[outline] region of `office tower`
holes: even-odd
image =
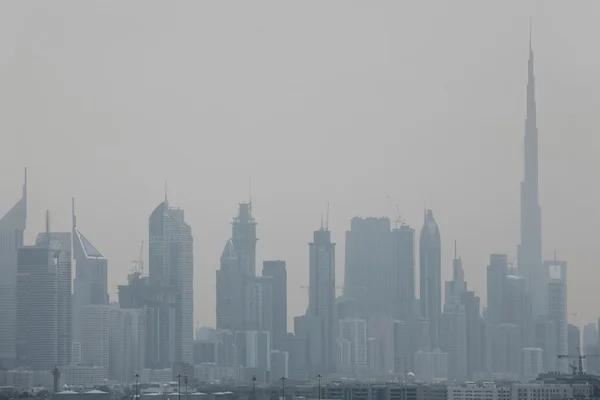
[[[395,368],[395,351],[394,344],[395,340],[394,335],[394,330],[395,322],[393,318],[385,315],[381,315],[379,316],[372,316],[367,321],[367,328],[369,337],[376,340],[376,350],[378,353],[376,356],[376,369],[381,372],[393,371]]]
[[[484,339],[484,331],[485,325],[480,313],[480,298],[476,296],[474,291],[465,291],[461,297],[461,303],[465,306],[466,323],[467,345],[467,374],[468,378],[474,380],[476,373],[480,373],[484,371],[484,358],[485,354]]]
[[[413,356],[411,336],[408,324],[404,321],[394,321],[394,346],[395,366],[394,370],[399,374],[406,374],[412,371],[413,361]]]
[[[273,278],[266,276],[258,276],[254,278],[254,282],[258,307],[259,316],[258,317],[258,329],[261,331],[269,332],[270,336],[270,340],[272,340],[271,336],[273,331],[273,310],[274,306],[273,293]]]
[[[487,298],[486,321],[489,324],[493,326],[503,322],[504,314],[503,306],[505,289],[504,288],[506,280],[505,278],[508,274],[508,259],[506,255],[502,254],[492,254],[490,257],[490,263],[487,268]]]
[[[216,273],[216,329],[243,330],[245,327],[245,286],[245,276],[239,268],[238,255],[231,239],[227,241],[222,253],[220,261],[220,268]]]
[[[415,231],[407,225],[403,224],[399,227],[392,230],[392,278],[393,276],[391,292],[394,295],[393,302],[396,308],[393,316],[399,320],[414,321],[415,317]]]
[[[38,234],[36,240],[36,246],[49,248],[56,265],[57,270],[58,288],[57,298],[58,306],[58,329],[57,362],[59,366],[64,366],[69,365],[71,361],[72,339],[72,279],[71,250],[72,242],[71,233],[49,232],[49,217],[48,215],[47,226],[48,232]]]
[[[596,345],[598,342],[598,332],[596,327],[594,323],[589,323],[584,326],[583,331],[583,348],[585,348],[592,345]]]
[[[534,56],[530,40],[529,49],[527,95],[527,113],[525,123],[524,148],[524,179],[521,185],[521,243],[518,248],[518,261],[519,275],[525,278],[532,297],[532,308],[533,316],[537,317],[546,313],[546,278],[542,270],[542,249],[541,208],[539,203],[538,176],[538,135],[536,115]]]
[[[204,339],[200,340],[198,339],[194,340],[194,354],[193,361],[194,365],[207,364],[207,363],[214,364],[216,363],[216,347],[217,345],[216,338],[212,339]]]
[[[109,361],[109,314],[110,310],[108,305],[88,305],[81,308],[81,363],[86,366],[98,367],[102,368],[104,379],[108,379]]]
[[[0,220],[0,277],[0,321],[0,365],[1,369],[8,369],[16,366],[16,353],[15,342],[16,338],[17,286],[17,260],[18,250],[23,244],[23,233],[26,227],[27,207],[27,197],[26,170],[25,172],[25,182],[23,186],[22,196],[17,202]]]
[[[421,315],[431,321],[431,329],[430,338],[432,348],[438,347],[439,331],[439,322],[441,315],[441,242],[439,228],[434,218],[432,210],[427,210],[425,214],[424,224],[421,231],[419,247],[420,251],[420,301]]]
[[[544,361],[543,350],[539,348],[533,348],[529,347],[521,349],[521,375],[523,380],[528,381],[536,379],[538,376],[544,372]]]
[[[272,295],[273,299],[272,304],[272,312],[273,324],[272,332],[273,348],[276,350],[283,350],[283,343],[284,339],[287,334],[287,276],[286,261],[277,260],[275,261],[263,261],[262,277],[272,277]]]
[[[112,303],[109,309],[109,379],[120,382],[129,383],[135,381],[135,374],[145,368],[145,361],[146,345],[145,340],[147,328],[146,323],[146,310],[142,309],[126,309],[120,308]]]
[[[73,340],[76,342],[81,342],[81,308],[89,305],[108,304],[107,279],[107,260],[97,248],[77,229],[73,198],[73,210],[72,214],[73,224],[72,234],[73,242],[73,257],[75,261],[76,276],[74,280],[73,307]]]
[[[395,301],[396,293],[393,289],[393,285],[396,281],[392,273],[393,268],[390,229],[390,220],[386,218],[362,218],[356,217],[351,219],[351,230],[346,232],[344,295],[355,300],[357,305],[360,316],[365,318],[373,315],[380,314],[392,316],[395,312]]]
[[[547,372],[556,372],[557,357],[559,354],[557,350],[558,348],[558,344],[556,324],[546,316],[540,316],[534,320],[534,346],[543,349],[544,353],[544,370]]]
[[[527,290],[526,282],[524,278],[511,275],[505,276],[504,287],[503,305],[504,315],[503,322],[513,323],[519,327],[521,342],[521,347],[530,347],[532,344],[533,329],[530,296]]]
[[[568,350],[568,346],[567,327],[568,323],[567,316],[567,265],[565,261],[558,261],[554,260],[544,262],[544,267],[547,268],[549,279],[547,284],[548,312],[548,317],[554,324],[556,330],[557,346],[557,353],[561,355],[567,354]],[[557,361],[557,372],[568,373],[568,360],[563,358]]]
[[[16,319],[17,323],[16,338],[16,349],[17,363],[19,367],[35,370],[50,370],[58,364],[58,271],[56,258],[48,246],[24,246],[19,249],[17,258],[18,270],[16,283],[17,291],[17,302]]]
[[[190,226],[185,221],[183,209],[170,207],[165,195],[165,201],[157,206],[150,216],[149,221],[149,283],[156,292],[155,300],[159,302],[169,299],[169,303],[175,306],[173,315],[158,313],[154,315],[149,314],[149,322],[156,333],[147,339],[151,342],[152,350],[147,360],[155,368],[165,368],[173,364],[192,363],[193,325],[193,239]]]
[[[509,377],[516,380],[520,375],[521,359],[521,344],[519,327],[515,324],[509,323],[501,323],[497,328],[492,345],[492,366],[494,373]]]
[[[227,330],[221,330],[217,330],[216,349],[216,362],[217,366],[222,367],[235,367],[239,366],[237,359],[236,349],[235,338],[234,332]]]
[[[448,354],[448,368],[449,378],[461,381],[467,380],[467,326],[465,306],[456,298],[445,304],[444,311],[441,317],[440,326],[440,349]]]
[[[322,227],[313,233],[313,242],[309,244],[309,299],[308,316],[320,319],[322,343],[321,341],[322,352],[321,350],[322,359],[320,364],[327,372],[333,369],[333,349],[335,326],[335,243],[331,243],[331,231]]]
[[[568,346],[568,355],[573,356],[577,356],[579,351],[581,350],[581,333],[580,329],[576,326],[569,323],[567,328]]]
[[[339,336],[340,340],[348,342],[350,347],[350,355],[349,364],[359,366],[367,366],[367,322],[363,319],[349,318],[339,320]]]
[[[258,287],[255,282],[256,270],[256,228],[257,224],[252,215],[252,203],[240,203],[238,214],[233,220],[232,225],[232,244],[237,256],[238,270],[242,275],[243,279],[243,291],[241,292],[243,296],[243,329],[248,330],[259,330],[260,306],[258,302]]]

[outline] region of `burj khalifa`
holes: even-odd
[[[518,248],[518,264],[519,274],[525,278],[532,298],[532,313],[534,317],[546,314],[547,295],[546,290],[547,278],[543,272],[542,259],[541,208],[539,202],[538,161],[538,135],[536,111],[534,63],[534,56],[530,38],[528,68],[527,99],[527,110],[525,122],[524,149],[524,179],[521,185],[521,243]]]

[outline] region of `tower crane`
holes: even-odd
[[[583,369],[583,360],[589,357],[596,357],[600,356],[600,354],[590,354],[582,355],[581,350],[580,352],[580,347],[575,348],[577,349],[578,354],[577,356],[571,355],[563,355],[565,354],[558,355],[559,360],[560,359],[574,359],[578,360],[578,364],[576,368],[576,366],[569,365],[573,369],[574,375],[577,374],[581,375],[585,374],[584,370]]]

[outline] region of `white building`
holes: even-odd
[[[592,386],[585,384],[576,383],[572,384],[555,384],[537,383],[516,383],[512,385],[511,392],[511,400],[544,400],[567,399],[579,398],[584,399],[588,399],[591,393]]]
[[[449,386],[447,392],[447,400],[499,400],[499,389],[494,382],[485,382],[481,384],[471,383],[470,382],[465,384],[456,386]]]

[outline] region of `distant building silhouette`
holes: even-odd
[[[284,350],[284,340],[287,334],[287,276],[286,261],[277,260],[275,261],[264,261],[262,273],[263,277],[271,277],[273,280],[272,285],[272,334],[273,348],[276,350]]]
[[[439,340],[439,325],[441,314],[441,242],[439,228],[434,218],[432,210],[426,210],[424,220],[424,224],[421,230],[419,246],[420,260],[420,309],[422,317],[426,318],[430,320],[430,331],[431,349],[437,348]]]

